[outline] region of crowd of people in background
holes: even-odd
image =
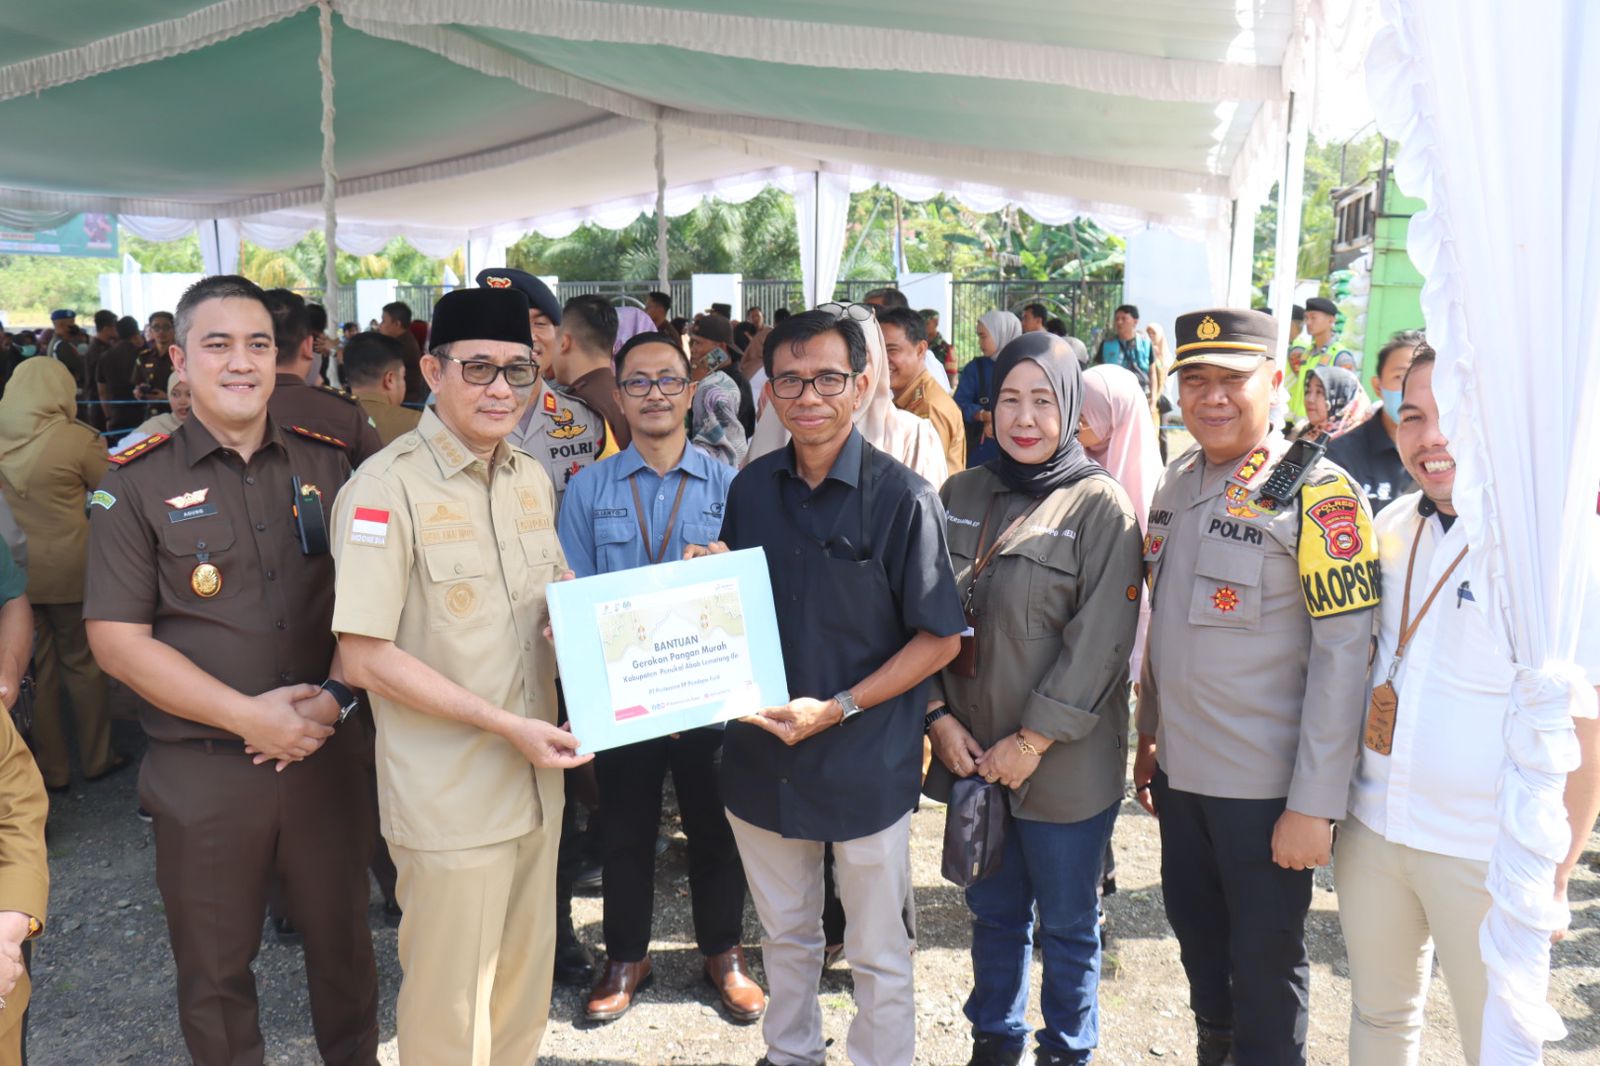
[[[1510,660],[1459,567],[1468,550],[1452,501],[1454,466],[1431,387],[1435,355],[1420,332],[1395,334],[1368,365],[1338,339],[1336,305],[1309,299],[1279,365],[1277,323],[1262,312],[1217,308],[1179,316],[1171,334],[1124,303],[1090,349],[1042,302],[988,310],[968,337],[948,338],[895,287],[793,314],[719,304],[686,318],[661,291],[632,307],[589,294],[564,300],[526,271],[490,267],[421,318],[396,301],[366,331],[289,291],[215,276],[147,319],[56,310],[44,331],[0,332],[0,696],[12,707],[29,678],[28,750],[0,719],[0,847],[0,900],[0,1064],[13,1061],[28,984],[20,952],[45,924],[44,798],[133,765],[111,745],[108,676],[130,692],[146,736],[138,813],[152,822],[184,1040],[196,1063],[264,1061],[251,970],[264,916],[304,944],[312,1028],[327,1063],[376,1063],[378,985],[367,911],[369,870],[400,933],[399,1050],[404,1063],[530,1062],[537,1053],[555,982],[586,989],[585,1018],[609,1023],[647,997],[663,782],[670,772],[688,844],[689,896],[703,975],[729,1022],[761,1022],[773,1066],[824,1061],[817,975],[847,958],[857,1005],[845,1052],[862,1066],[910,1066],[916,1030],[909,830],[920,795],[948,802],[982,785],[1008,810],[997,869],[963,882],[972,928],[971,1066],[1085,1064],[1098,1044],[1102,897],[1116,888],[1112,830],[1129,788],[1160,824],[1165,911],[1182,948],[1201,1066],[1305,1062],[1310,985],[1305,926],[1314,870],[1334,857],[1352,981],[1351,1061],[1416,1062],[1432,945],[1438,945],[1466,1060],[1475,1063],[1487,978],[1477,946]],[[544,611],[548,583],[755,547],[767,555],[792,701],[748,718],[583,756],[567,720]],[[1579,725],[1585,763],[1566,794],[1575,843],[1559,874],[1564,887],[1600,807],[1599,734]],[[603,963],[572,927],[572,893],[601,887]],[[762,926],[763,989],[740,943],[747,899]],[[1040,1030],[1026,1024],[1033,951],[1043,959]],[[1577,661],[1600,677],[1600,618]]]

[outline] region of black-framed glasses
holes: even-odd
[[[810,385],[819,397],[834,397],[844,393],[850,381],[857,377],[859,373],[826,372],[810,377],[803,377],[793,374],[784,374],[771,379],[770,383],[775,397],[788,400],[797,399],[804,393],[806,386]]]
[[[665,397],[681,395],[689,384],[689,379],[679,376],[665,376],[654,379],[642,376],[625,379],[618,384],[626,395],[637,398],[646,398],[654,387]]]
[[[858,322],[864,322],[874,319],[876,312],[872,306],[858,303],[827,302],[819,305],[816,309],[833,315],[836,319],[848,318]]]
[[[516,389],[531,388],[539,378],[539,365],[532,361],[516,361],[503,365],[483,360],[463,360],[443,352],[434,352],[436,357],[460,364],[463,381],[474,386],[489,386],[503,373],[508,386]]]

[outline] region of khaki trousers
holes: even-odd
[[[397,1007],[398,1051],[404,1066],[530,1066],[536,1059],[550,1008],[555,944],[555,870],[562,811],[546,809],[542,829],[505,842],[464,850],[420,851],[389,844],[398,875],[397,894],[403,913],[397,941],[403,974]]]
[[[1412,1066],[1418,1059],[1435,944],[1452,1003],[1466,1063],[1477,1064],[1488,979],[1478,944],[1479,928],[1492,902],[1486,886],[1487,863],[1432,853],[1390,842],[1352,816],[1340,824],[1334,867],[1340,918],[1351,971],[1353,998],[1348,1061],[1366,1066]]]
[[[833,843],[835,881],[847,920],[844,932],[845,952],[850,961],[857,1012],[848,1032],[846,1053],[853,1066],[911,1066],[916,1034],[912,948],[903,912],[910,884],[909,841],[910,813],[874,835]],[[825,947],[822,922],[824,842],[786,838],[742,820],[728,812],[763,932],[763,962],[771,994],[762,1030],[773,1066],[807,1066],[824,1063],[825,1053],[818,993]]]
[[[86,777],[95,777],[107,771],[112,760],[106,681],[88,647],[81,603],[33,605],[36,696],[30,744],[47,787],[58,788],[70,782],[70,760],[63,718],[61,693],[63,682],[71,703],[82,771]]]

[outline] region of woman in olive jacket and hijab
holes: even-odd
[[[928,728],[938,763],[930,772],[926,792],[942,799],[954,778],[976,774],[1006,787],[1012,816],[999,869],[966,890],[973,921],[974,988],[965,1009],[974,1031],[974,1063],[1016,1064],[1026,1049],[1028,1030],[1025,1019],[1031,945],[1037,941],[1043,954],[1042,1016],[1036,1061],[1042,1064],[1086,1063],[1098,1037],[1097,990],[1101,949],[1097,919],[1100,864],[1123,793],[1126,761],[1128,662],[1137,623],[1142,561],[1139,520],[1125,491],[1085,453],[1077,438],[1083,390],[1079,361],[1062,338],[1031,332],[1011,342],[998,354],[991,408],[1000,456],[951,478],[942,489],[952,561],[974,630],[975,658],[964,655],[941,673]]]

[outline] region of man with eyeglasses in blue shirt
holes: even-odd
[[[693,920],[705,978],[717,991],[730,1018],[744,1024],[758,1019],[765,1010],[765,995],[747,972],[740,941],[745,900],[745,876],[717,786],[723,731],[718,724],[597,753],[595,767],[603,809],[603,932],[608,958],[584,1010],[590,1022],[610,1022],[624,1015],[653,974],[649,953],[653,906],[655,851],[665,775],[670,768],[686,834]],[[705,546],[717,537],[734,469],[689,444],[685,419],[695,391],[684,351],[671,337],[653,332],[634,337],[615,355],[616,401],[631,433],[631,444],[611,460],[588,467],[572,479],[559,513],[558,530],[570,566],[579,578],[682,559],[689,544]]]

